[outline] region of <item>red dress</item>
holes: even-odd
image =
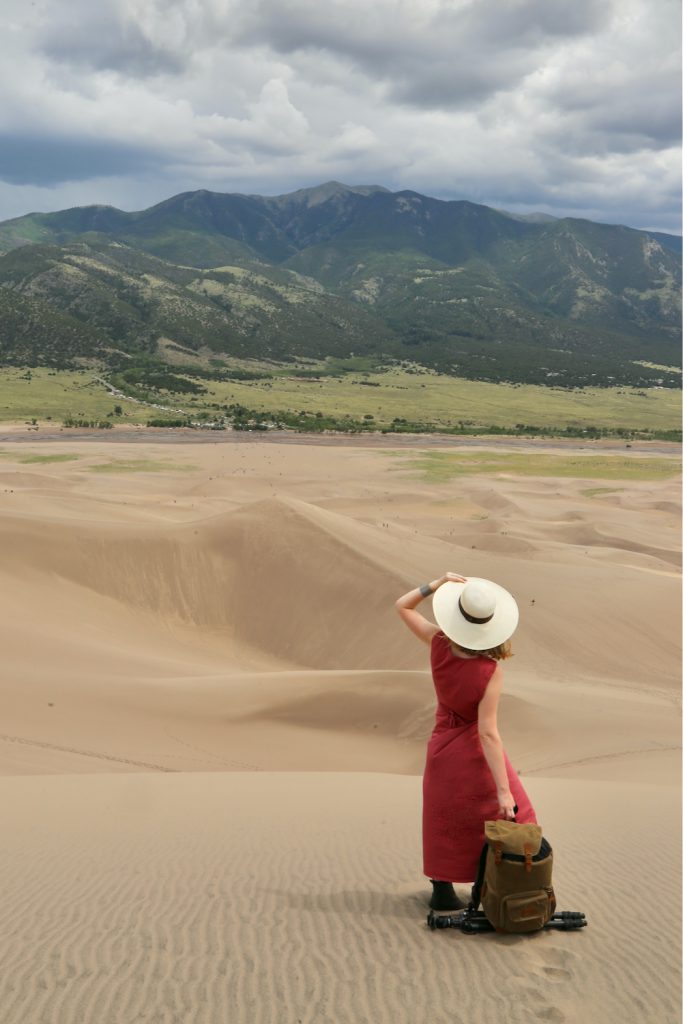
[[[478,707],[497,663],[488,657],[462,658],[452,654],[449,641],[441,631],[433,637],[431,645],[431,668],[438,701],[435,726],[428,744],[423,783],[423,853],[424,873],[431,879],[464,883],[474,881],[484,838],[484,821],[500,818],[496,786],[481,745],[478,732]],[[521,823],[536,823],[534,809],[506,755],[505,762],[511,791],[518,808],[516,820]]]

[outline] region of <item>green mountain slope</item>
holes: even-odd
[[[445,202],[410,192],[391,193],[377,186],[351,188],[334,182],[275,198],[202,192],[183,193],[142,212],[128,213],[100,206],[23,217],[0,225],[0,286],[39,301],[107,336],[115,346],[151,353],[162,336],[182,345],[255,358],[364,354],[405,358],[451,373],[483,380],[531,381],[550,384],[679,383],[677,375],[639,365],[643,361],[668,366],[679,365],[681,259],[674,238],[580,220],[518,217],[468,202]]]
[[[4,288],[0,288],[0,365],[44,366],[69,366],[77,359],[92,358],[106,359],[110,341],[106,335],[68,315],[64,315],[47,304]]]
[[[154,353],[160,337],[192,350],[205,348],[237,356],[282,359],[296,355],[316,358],[378,352],[395,343],[390,330],[382,321],[361,308],[334,295],[328,295],[318,283],[288,270],[254,264],[222,267],[206,271],[174,265],[118,243],[97,241],[90,235],[91,244],[74,243],[64,246],[27,245],[0,257],[0,293],[18,295],[58,311],[100,337],[108,338],[112,346],[130,353]],[[16,360],[8,339],[4,361]]]
[[[469,235],[467,249],[450,263],[433,255],[444,246],[407,244],[402,248],[376,247],[354,231],[309,248],[289,259],[286,265],[317,277],[328,287],[373,309],[401,336],[417,361],[454,373],[479,379],[576,384],[644,381],[632,367],[633,360],[645,360],[666,365],[679,365],[680,258],[642,232],[578,221],[556,221],[506,238],[499,220],[490,217]],[[678,378],[666,377],[673,386]]]

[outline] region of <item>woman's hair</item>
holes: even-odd
[[[504,660],[513,656],[512,648],[510,640],[506,640],[501,644],[486,650],[473,650],[466,648],[458,644],[454,645],[467,654],[487,657],[497,661]]]

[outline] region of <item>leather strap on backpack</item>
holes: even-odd
[[[484,842],[480,856],[476,879],[472,887],[470,901],[468,909],[476,911],[479,907],[481,902],[481,892],[484,880],[488,848],[488,842]]]

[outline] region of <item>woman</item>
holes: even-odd
[[[505,589],[490,581],[449,573],[405,594],[396,601],[397,611],[404,623],[421,640],[430,646],[432,675],[438,701],[435,726],[428,745],[423,782],[423,847],[424,871],[434,886],[429,906],[437,910],[454,910],[463,906],[453,888],[453,883],[473,883],[484,839],[484,821],[500,818],[513,819],[524,824],[537,822],[533,807],[504,751],[497,725],[497,710],[502,687],[502,669],[498,663],[511,655],[510,640],[519,620],[516,601]],[[432,593],[436,626],[416,611],[416,606]]]

